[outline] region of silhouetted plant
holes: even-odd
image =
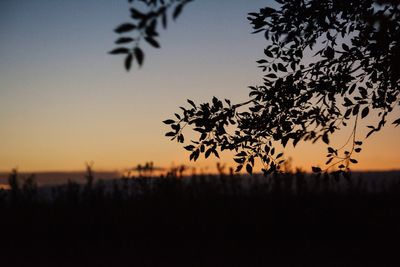
[[[6,266],[54,266],[69,259],[73,259],[73,266],[110,266],[114,265],[129,266],[133,263],[145,266],[176,266],[168,261],[175,258],[184,259],[178,266],[249,266],[249,260],[256,256],[255,266],[273,265],[275,256],[279,266],[293,266],[320,257],[320,263],[312,266],[337,266],[331,263],[332,253],[340,257],[340,262],[347,262],[354,259],[360,264],[351,266],[394,266],[387,263],[394,259],[399,260],[396,248],[391,241],[399,240],[399,179],[384,182],[377,179],[377,189],[384,183],[386,192],[363,190],[359,182],[352,184],[349,188],[331,175],[312,175],[298,173],[284,175],[276,174],[266,177],[235,174],[232,178],[225,175],[197,175],[193,177],[136,177],[119,180],[98,182],[84,191],[82,186],[73,182],[57,186],[51,198],[40,198],[40,205],[31,205],[26,196],[31,191],[22,189],[24,185],[19,186],[17,201],[11,202],[12,189],[5,191],[8,195],[3,203],[0,196],[0,226],[3,230],[1,238],[2,264]],[[155,256],[164,256],[160,264],[148,263]],[[238,265],[235,255],[241,255],[245,249],[244,262]],[[213,252],[223,259],[223,263],[214,264]],[[371,250],[378,259],[378,264],[370,264]],[[19,180],[15,169],[10,175],[10,181]],[[199,251],[205,256],[200,260],[193,256]],[[39,196],[49,189],[38,187]],[[287,255],[298,255],[304,252],[305,256],[301,259]],[[50,263],[48,254],[41,257],[43,251],[51,252]],[[329,254],[319,254],[328,250]],[[258,258],[258,253],[266,258]],[[256,254],[248,254],[254,250]]]
[[[258,61],[259,66],[265,73],[263,86],[250,86],[250,100],[240,104],[232,104],[229,100],[221,101],[214,97],[211,103],[197,105],[189,99],[190,108],[182,108],[183,114],[164,121],[174,130],[166,134],[179,142],[184,143],[183,131],[185,127],[190,126],[200,134],[198,140],[184,147],[191,152],[190,159],[196,160],[202,152],[207,157],[212,154],[218,157],[217,148],[236,151],[237,172],[244,167],[250,175],[253,170],[255,158],[261,158],[265,175],[280,170],[280,166],[284,161],[281,153],[276,153],[274,143],[278,142],[285,147],[290,140],[294,147],[300,141],[310,141],[315,142],[321,139],[327,145],[332,134],[351,123],[353,129],[348,141],[340,148],[328,147],[326,170],[336,166],[339,170],[335,173],[343,173],[348,170],[350,163],[357,164],[354,154],[360,152],[362,143],[357,137],[358,121],[369,116],[371,110],[377,110],[379,118],[377,126],[368,126],[371,130],[366,137],[378,131],[385,125],[387,116],[395,108],[399,108],[400,50],[400,24],[400,10],[398,1],[340,1],[336,0],[326,1],[308,0],[310,1],[277,1],[281,6],[276,10],[270,7],[263,8],[258,12],[249,14],[249,19],[256,33],[262,32],[269,43],[264,51],[266,57]],[[320,172],[321,168],[313,166],[313,172]],[[313,60],[305,54],[314,53]],[[228,126],[236,127],[234,131],[229,131]],[[400,118],[393,123],[399,126]],[[244,106],[249,106],[247,110],[241,111]]]
[[[254,166],[254,159],[259,158],[262,164],[262,169],[265,174],[281,170],[281,164],[285,163],[282,153],[278,153],[275,149],[277,142],[285,147],[290,141],[294,146],[301,141],[315,142],[320,140],[329,145],[331,135],[351,123],[352,131],[347,142],[341,147],[336,148],[329,146],[325,171],[336,168],[338,173],[343,173],[349,169],[350,164],[356,164],[355,154],[361,152],[362,143],[357,135],[357,128],[359,120],[378,114],[377,125],[369,125],[370,131],[367,135],[380,131],[387,121],[387,115],[400,105],[399,97],[400,61],[400,15],[399,0],[331,0],[327,1],[311,0],[302,1],[294,0],[277,0],[278,8],[265,7],[256,12],[249,13],[248,18],[253,27],[255,33],[263,33],[268,44],[264,51],[265,57],[256,62],[264,73],[264,83],[259,86],[250,86],[249,100],[238,104],[233,104],[228,100],[222,101],[214,97],[211,102],[197,105],[189,99],[189,108],[181,107],[183,114],[175,114],[176,118],[163,121],[173,129],[165,135],[184,144],[183,129],[189,127],[200,134],[198,138],[184,147],[190,152],[190,160],[196,160],[202,153],[207,158],[212,154],[218,157],[218,150],[233,150],[237,152],[235,159],[238,165],[236,171],[243,169],[252,174]],[[143,38],[151,45],[158,48],[159,44],[154,38],[158,36],[159,20],[165,28],[167,19],[167,9],[174,8],[173,17],[177,17],[185,4],[190,1],[181,0],[155,1],[141,1],[149,10],[143,13],[134,7],[131,8],[133,24],[123,24],[116,29],[116,33],[135,32],[140,36],[136,38],[120,38],[117,43],[134,43],[133,49],[121,48],[113,50],[111,54],[125,54],[125,68],[129,70],[133,56],[137,58],[139,65],[143,63],[143,53],[138,44]],[[321,168],[313,166],[313,172],[322,172]],[[392,123],[400,125],[400,118]]]
[[[119,46],[108,53],[115,55],[119,55],[120,54],[125,56],[124,65],[128,72],[131,68],[132,64],[135,60],[140,67],[144,61],[145,55],[141,46],[144,41],[149,45],[155,48],[161,48],[157,38],[159,36],[158,29],[158,25],[161,25],[166,30],[169,19],[168,13],[172,10],[172,18],[175,20],[181,13],[185,5],[192,0],[154,0],[142,1],[128,0],[129,3],[136,3],[130,6],[131,21],[119,25],[114,31],[121,36],[114,42]]]
[[[36,175],[32,174],[30,175],[24,179],[21,192],[23,194],[24,198],[24,200],[31,203],[36,201],[37,200],[38,190],[38,186],[36,182],[35,176]]]
[[[95,190],[94,189],[94,179],[95,181],[93,170],[93,162],[89,162],[91,163],[86,163],[86,173],[85,175],[86,183],[83,188],[83,197],[87,199],[91,199],[93,196]]]
[[[10,174],[8,180],[9,185],[10,189],[9,196],[11,202],[13,203],[17,202],[20,197],[21,190],[20,188],[20,184],[19,180],[18,173],[17,169],[13,169]]]

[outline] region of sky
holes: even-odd
[[[94,162],[94,168],[102,170],[120,170],[152,161],[158,166],[189,164],[188,155],[181,145],[168,140],[164,135],[169,129],[162,121],[173,116],[188,98],[198,102],[209,101],[213,96],[230,99],[234,102],[248,100],[248,86],[261,84],[262,72],[258,69],[255,61],[261,58],[266,44],[262,36],[252,35],[246,14],[268,5],[270,1],[231,0],[227,1],[197,0],[189,4],[175,23],[170,23],[167,31],[162,31],[160,41],[162,48],[158,50],[145,46],[146,57],[144,65],[140,70],[135,66],[129,73],[123,69],[123,58],[106,54],[115,47],[113,43],[117,36],[113,31],[118,25],[129,20],[129,6],[126,0],[37,0],[33,1],[11,0],[1,0],[0,5],[0,120],[0,171],[8,171],[16,166],[22,171],[67,171],[84,169],[84,162]],[[399,169],[400,129],[387,124],[389,126],[366,140],[361,154],[357,158],[360,163],[353,169],[368,170],[380,170]],[[315,145],[305,144],[285,150],[287,157],[293,157],[293,165],[309,170],[312,165],[322,165],[325,160],[326,146],[320,143]],[[199,160],[196,166],[213,169],[217,159]],[[234,164],[230,153],[222,153],[221,161],[229,166]],[[339,145],[346,139],[348,132],[344,131],[331,141]],[[400,115],[398,111],[389,118],[393,120]],[[360,131],[361,140],[366,131]]]

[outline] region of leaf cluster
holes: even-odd
[[[238,165],[237,172],[244,167],[248,173],[253,173],[254,158],[260,158],[265,173],[279,171],[282,154],[275,155],[276,143],[285,146],[290,142],[294,146],[301,141],[310,141],[314,143],[320,140],[329,145],[332,134],[353,123],[353,130],[348,142],[341,148],[328,147],[327,171],[332,163],[342,171],[348,171],[350,163],[357,163],[351,154],[360,152],[362,142],[356,140],[356,131],[359,120],[378,114],[377,125],[370,125],[367,137],[380,130],[386,123],[387,115],[400,106],[399,92],[400,72],[400,10],[398,1],[350,0],[330,0],[326,1],[312,0],[277,0],[279,8],[266,7],[247,15],[255,33],[263,33],[267,44],[262,58],[256,62],[263,73],[263,84],[258,86],[250,86],[249,100],[243,103],[232,105],[229,100],[221,101],[215,98],[211,102],[197,105],[190,101],[190,109],[182,108],[183,112],[170,126],[175,130],[166,134],[183,142],[182,130],[188,125],[200,136],[185,148],[191,152],[190,158],[196,160],[202,152],[207,157],[215,151],[228,149],[237,151],[235,159]],[[316,166],[313,171],[323,171]],[[400,124],[400,118],[393,123]],[[235,129],[229,133],[226,128]]]
[[[161,48],[158,40],[160,24],[165,30],[167,27],[170,15],[174,21],[181,13],[185,5],[193,0],[128,0],[131,6],[130,9],[130,21],[121,24],[114,30],[119,36],[115,42],[118,46],[108,53],[115,55],[125,55],[124,66],[127,71],[131,70],[132,63],[135,59],[140,68],[143,65],[145,54],[140,44],[144,41],[153,48]]]

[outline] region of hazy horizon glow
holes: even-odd
[[[124,70],[122,58],[106,54],[114,47],[115,34],[112,29],[129,18],[127,1],[89,0],[85,1],[39,0],[33,1],[5,0],[0,2],[0,33],[3,37],[0,46],[0,171],[8,171],[16,166],[22,171],[83,170],[85,162],[93,161],[95,170],[119,170],[152,161],[158,166],[166,166],[184,164],[206,168],[214,168],[217,159],[189,163],[189,154],[177,142],[170,142],[164,135],[168,128],[162,121],[173,116],[188,98],[196,102],[209,101],[214,95],[221,98],[228,98],[235,102],[246,100],[248,93],[247,86],[260,84],[262,75],[255,62],[262,57],[265,42],[261,36],[250,34],[251,30],[245,15],[271,2],[244,0],[226,1],[199,0],[189,4],[177,22],[169,24],[169,29],[161,33],[161,49],[157,50],[147,47],[144,67],[139,70],[135,67],[129,74]],[[354,169],[369,170],[387,170],[400,168],[400,144],[399,137],[400,129],[389,124],[400,115],[398,111],[389,118],[386,128],[366,140]],[[299,144],[295,150],[291,148],[285,150],[287,155],[293,158],[293,165],[308,170],[312,164],[323,166],[327,146],[319,144]],[[230,166],[234,164],[230,153],[222,153],[221,161]],[[344,131],[331,141],[340,145],[347,137]],[[365,136],[365,131],[360,130],[360,140]]]

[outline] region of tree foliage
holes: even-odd
[[[218,151],[233,150],[237,152],[234,160],[238,163],[237,172],[244,168],[248,173],[252,173],[255,159],[259,158],[263,165],[262,171],[266,174],[279,170],[284,161],[283,154],[276,151],[276,144],[285,146],[290,142],[294,146],[301,141],[315,142],[321,140],[328,145],[326,170],[336,166],[339,173],[346,171],[351,163],[358,163],[353,154],[361,151],[362,141],[358,140],[357,127],[359,121],[369,117],[377,120],[375,124],[367,126],[370,130],[367,137],[380,130],[386,124],[388,114],[400,106],[399,88],[400,76],[400,1],[396,0],[276,0],[279,8],[265,7],[256,12],[249,13],[248,18],[255,32],[265,36],[266,44],[263,58],[256,62],[263,73],[263,84],[250,87],[249,100],[242,103],[233,104],[227,99],[222,101],[214,97],[210,103],[196,104],[188,99],[189,107],[181,107],[181,114],[175,114],[176,118],[163,121],[173,129],[165,135],[184,144],[183,130],[188,127],[199,133],[198,139],[192,140],[184,148],[190,152],[190,160],[196,160],[203,152],[206,158],[213,154],[218,157]],[[330,146],[330,138],[335,132],[347,126],[353,129],[348,141],[342,147],[336,148]],[[161,8],[165,5],[182,5],[189,1],[174,1],[145,1],[148,5]],[[157,32],[153,17],[145,15],[145,37],[150,26],[151,32]],[[315,173],[323,170],[318,167],[313,167]],[[392,122],[399,126],[400,118]],[[138,48],[135,46],[127,57]]]
[[[135,59],[139,66],[142,66],[144,59],[144,53],[141,45],[143,41],[155,48],[161,48],[157,38],[159,36],[158,29],[160,24],[165,30],[168,24],[169,14],[175,20],[181,13],[185,5],[192,0],[127,0],[131,4],[130,11],[131,22],[123,23],[113,30],[120,36],[114,43],[119,46],[108,53],[115,55],[121,54],[125,56],[124,65],[125,63],[125,69],[129,71],[131,69],[132,63]]]

